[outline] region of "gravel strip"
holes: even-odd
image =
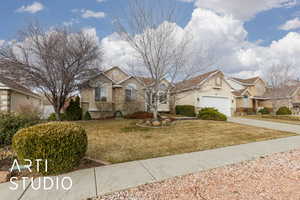
[[[296,150],[289,152],[276,154],[255,160],[201,172],[185,176],[179,177],[156,183],[145,185],[124,191],[122,191],[99,197],[93,200],[300,200],[300,150]]]

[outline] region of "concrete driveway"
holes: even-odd
[[[228,121],[231,122],[247,125],[259,127],[264,128],[272,129],[282,131],[292,132],[293,133],[300,134],[300,125],[289,124],[283,123],[274,122],[259,120],[251,119],[236,117],[231,117],[233,118],[229,118]]]

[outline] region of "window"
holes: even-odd
[[[243,104],[245,108],[248,108],[249,106],[249,100],[247,95],[246,94],[243,98]]]
[[[167,104],[167,93],[165,92],[160,92],[159,95],[159,100],[160,104]]]
[[[216,77],[215,81],[215,85],[220,87],[221,85],[222,87],[222,81],[221,77]]]
[[[134,84],[129,84],[125,90],[125,100],[128,101],[132,101],[136,99],[136,85]]]
[[[95,100],[97,101],[101,101],[106,102],[107,100],[107,88],[105,87],[98,87],[96,88],[95,89]]]
[[[165,84],[161,84],[160,86],[160,90],[163,91],[167,90],[167,86]]]

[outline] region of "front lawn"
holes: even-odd
[[[179,121],[171,127],[159,129],[143,128],[136,127],[136,120],[105,120],[103,121],[77,122],[87,130],[89,144],[87,153],[89,157],[100,160],[112,163],[117,163],[150,158],[198,151],[223,147],[227,146],[247,143],[285,137],[297,135],[296,134],[249,126],[226,122],[202,121],[201,120],[191,121]]]
[[[300,125],[300,116],[296,116],[280,115],[251,115],[249,116],[244,116],[245,118],[261,120],[265,121],[269,121],[282,123],[286,123],[291,124]]]

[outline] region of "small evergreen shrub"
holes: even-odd
[[[48,116],[48,121],[57,121],[56,117],[56,113],[51,113],[49,117]],[[65,113],[61,113],[60,116],[61,120],[64,121],[66,120],[66,114]]]
[[[84,115],[83,120],[88,121],[88,120],[92,120],[92,118],[89,112],[87,110]]]
[[[12,143],[12,139],[15,134],[19,129],[27,127],[40,123],[40,119],[39,119],[35,117],[33,118],[30,116],[23,115],[11,113],[0,113],[0,147],[3,146],[11,145]]]
[[[260,113],[263,115],[265,115],[270,114],[270,113],[269,109],[268,109],[264,107],[264,108],[261,109],[257,112]]]
[[[175,107],[176,113],[177,115],[181,115],[189,117],[195,117],[196,113],[195,115],[195,107],[190,105],[178,105]]]
[[[207,120],[222,121],[227,121],[227,119],[226,115],[222,114],[223,113],[218,112],[218,110],[214,108],[203,108],[205,109],[200,110],[198,114],[198,118],[203,120]]]
[[[82,119],[82,108],[80,106],[80,98],[77,96],[75,100],[71,99],[69,105],[65,111],[66,117],[67,120],[70,121],[77,121]]]
[[[276,111],[276,115],[291,115],[292,114],[291,110],[287,107],[284,106],[284,107],[279,108],[277,112]]]
[[[47,159],[48,163],[48,172],[45,171],[45,163],[43,162],[40,163],[40,173],[44,175],[64,173],[73,169],[79,165],[81,160],[84,156],[86,152],[87,148],[87,136],[85,130],[80,126],[73,123],[65,122],[52,122],[48,123],[42,124],[19,130],[13,138],[13,148],[16,153],[19,160],[22,161],[25,159],[35,160],[38,159],[43,159],[43,161]],[[33,170],[36,169],[36,162],[33,162]]]

